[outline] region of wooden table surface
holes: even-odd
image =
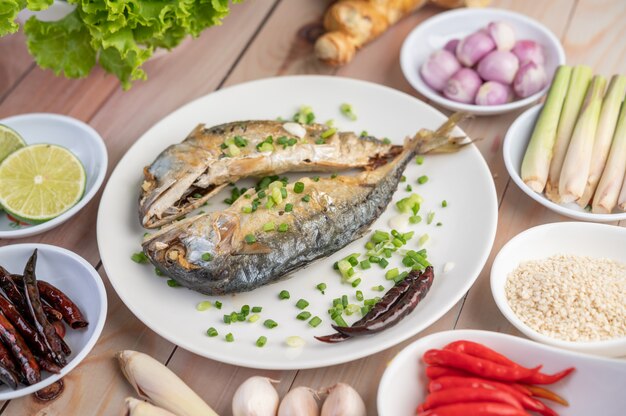
[[[109,174],[122,156],[138,137],[160,119],[190,100],[227,86],[260,78],[290,74],[327,74],[362,79],[386,85],[417,96],[400,73],[398,54],[404,38],[418,23],[440,11],[433,7],[427,7],[404,19],[373,43],[361,50],[350,64],[338,69],[327,68],[312,57],[312,43],[329,0],[250,0],[232,7],[232,13],[220,27],[213,28],[165,56],[144,65],[150,80],[136,83],[130,91],[123,92],[116,80],[99,69],[83,80],[66,80],[36,67],[26,49],[24,36],[20,33],[0,39],[0,118],[28,112],[50,112],[66,114],[87,122],[103,136],[109,152]],[[532,226],[566,219],[535,203],[512,184],[503,164],[501,142],[507,128],[520,112],[476,118],[462,126],[471,137],[482,138],[478,145],[493,174],[500,208],[497,235],[491,256],[471,290],[448,313],[422,333],[397,346],[360,360],[332,367],[299,371],[264,371],[231,366],[196,356],[159,337],[130,313],[109,284],[98,253],[95,226],[100,193],[79,214],[57,229],[31,238],[0,241],[0,246],[14,243],[41,242],[62,246],[83,256],[99,271],[106,285],[109,305],[106,324],[97,345],[82,363],[65,378],[66,389],[60,399],[44,405],[30,396],[2,403],[0,409],[2,415],[117,415],[125,397],[134,395],[112,357],[117,350],[133,349],[145,352],[168,365],[222,415],[229,415],[232,395],[241,382],[251,375],[263,374],[279,380],[278,391],[282,395],[295,386],[304,385],[318,388],[342,381],[350,383],[362,394],[371,415],[376,415],[375,402],[378,382],[388,361],[407,344],[430,333],[457,328],[471,328],[519,334],[501,315],[492,298],[489,286],[489,274],[493,257],[511,237]],[[586,63],[605,76],[626,71],[626,0],[552,0],[548,1],[494,0],[492,6],[513,10],[539,20],[562,40],[570,64]]]

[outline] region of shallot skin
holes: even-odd
[[[471,104],[474,102],[477,92],[483,82],[475,71],[469,68],[462,68],[454,75],[449,79],[443,91],[444,96],[454,101]]]
[[[444,88],[448,79],[458,71],[461,67],[455,56],[447,50],[439,50],[432,53],[426,62],[420,67],[420,73],[425,83],[435,90],[440,91]]]
[[[519,68],[519,60],[513,53],[506,51],[492,51],[480,61],[477,67],[477,71],[479,76],[486,81],[496,81],[505,84],[510,84],[512,83]]]

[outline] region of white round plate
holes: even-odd
[[[619,360],[601,358],[562,350],[510,335],[486,331],[470,330],[456,330],[436,333],[420,339],[404,348],[389,364],[380,382],[377,397],[378,415],[383,416],[415,416],[415,409],[424,399],[428,384],[425,374],[425,366],[421,358],[428,349],[439,349],[451,342],[459,340],[468,340],[481,343],[501,353],[525,366],[545,365],[542,370],[548,373],[556,372],[572,366],[577,370],[564,380],[549,387],[570,402],[570,406],[566,407],[547,401],[543,401],[561,416],[579,416],[595,414],[606,416],[616,416],[623,415],[623,410],[626,406],[626,398],[622,391],[622,383],[617,381],[626,379],[626,362]]]
[[[563,254],[586,256],[601,258],[609,258],[622,263],[626,263],[626,228],[602,224],[569,222],[562,222],[542,225],[529,229],[517,235],[504,245],[493,262],[491,273],[491,285],[492,293],[498,307],[504,316],[517,328],[527,336],[540,342],[567,349],[593,354],[618,357],[626,355],[626,337],[603,341],[581,342],[569,342],[549,337],[534,330],[528,326],[512,311],[505,294],[505,285],[509,274],[522,262],[530,260],[543,259],[554,255]]]
[[[106,319],[107,307],[107,301],[105,289],[102,281],[95,269],[83,258],[72,252],[59,247],[42,244],[16,244],[0,247],[0,265],[10,272],[21,274],[34,249],[38,249],[38,257],[36,269],[36,276],[40,280],[49,282],[64,292],[79,308],[89,323],[86,328],[75,330],[66,325],[66,335],[64,339],[72,351],[67,364],[59,374],[51,374],[47,372],[42,372],[42,381],[31,386],[20,385],[17,390],[12,390],[4,385],[0,386],[0,400],[8,400],[27,395],[35,392],[51,384],[69,374],[88,354],[96,343],[102,331]]]
[[[513,123],[509,128],[504,139],[503,150],[503,155],[506,168],[510,176],[518,187],[525,193],[540,204],[553,211],[573,219],[585,221],[602,222],[610,222],[624,220],[626,219],[626,212],[621,211],[616,208],[612,214],[601,214],[593,213],[582,208],[574,202],[561,205],[551,201],[544,194],[535,192],[522,181],[520,174],[522,161],[536,122],[543,107],[543,103],[532,107],[521,114]]]
[[[557,37],[548,29],[537,21],[518,13],[499,9],[483,8],[463,8],[438,14],[421,23],[406,38],[401,49],[400,62],[403,73],[408,82],[419,92],[432,101],[450,110],[467,112],[478,115],[493,115],[509,112],[526,106],[538,100],[547,92],[549,84],[542,90],[531,96],[508,103],[500,105],[489,106],[459,103],[448,99],[430,87],[423,81],[419,71],[420,67],[434,51],[442,49],[450,39],[460,39],[486,26],[493,21],[504,21],[510,24],[515,31],[517,40],[528,39],[533,40],[543,45],[546,55],[546,61],[545,68],[550,80],[556,68],[566,62],[564,50]]]
[[[139,251],[144,230],[138,223],[137,202],[143,167],[151,163],[166,146],[179,142],[200,122],[211,126],[230,121],[291,117],[303,103],[312,106],[319,122],[333,118],[341,130],[367,131],[377,137],[388,137],[397,144],[423,127],[436,129],[446,118],[438,111],[408,95],[379,85],[344,78],[315,76],[298,76],[266,79],[235,86],[203,97],[184,106],[156,124],[135,143],[116,167],[104,192],[99,211],[97,232],[100,252],[109,278],[120,297],[138,318],[161,336],[194,353],[223,362],[250,367],[280,369],[301,369],[333,365],[369,355],[401,342],[432,324],[454,305],[470,287],[485,263],[493,242],[497,220],[496,194],[490,173],[478,150],[472,146],[456,154],[426,157],[422,167],[412,162],[405,172],[407,180],[393,198],[397,200],[409,194],[404,190],[407,183],[425,198],[421,212],[436,211],[436,218],[430,226],[423,222],[415,227],[416,235],[408,246],[417,249],[417,237],[426,232],[430,233],[429,258],[436,267],[436,277],[431,291],[417,309],[396,326],[380,334],[333,345],[323,344],[312,337],[333,332],[327,312],[334,299],[346,293],[354,303],[356,289],[340,282],[340,276],[331,268],[334,262],[352,253],[364,251],[364,237],[331,256],[296,272],[293,277],[249,292],[230,296],[208,297],[183,288],[170,288],[162,278],[155,275],[152,267],[133,263],[130,259],[131,253]],[[247,323],[223,324],[222,317],[245,304],[263,307],[260,320],[254,324]],[[363,281],[359,287],[366,299],[382,295],[370,289],[380,284],[390,287],[381,268],[375,266],[363,273]],[[295,318],[300,311],[294,305],[300,297],[310,301],[309,311],[324,321],[318,328],[312,328]],[[393,202],[373,225],[373,229],[389,229],[387,221],[397,213]],[[195,306],[200,301],[217,299],[223,302],[222,310],[196,311]],[[341,103],[351,103],[359,120],[353,123],[339,113]],[[307,344],[301,348],[290,348],[285,345],[286,337],[301,336]],[[212,199],[209,208],[224,209],[225,192]],[[456,268],[445,275],[440,271],[446,262],[455,262]],[[255,347],[255,342],[261,334],[269,338],[264,348]],[[262,325],[264,319],[272,319],[280,325],[270,330]],[[277,294],[282,290],[289,290],[292,299],[280,301]],[[210,327],[216,327],[220,337],[210,338],[204,332]],[[426,184],[419,186],[416,179],[425,173],[431,178]],[[314,288],[322,281],[328,285],[324,295]],[[228,344],[223,337],[231,331],[236,341]],[[447,208],[440,208],[444,198],[449,204]],[[306,175],[290,175],[290,181]]]
[[[42,233],[60,225],[69,219],[84,207],[93,197],[101,186],[105,176],[107,167],[107,151],[101,136],[91,127],[81,121],[74,118],[62,115],[46,113],[31,113],[0,119],[0,123],[9,126],[20,134],[28,145],[39,143],[46,143],[58,145],[66,148],[76,155],[83,165],[86,172],[86,185],[83,197],[77,204],[56,218],[38,225],[25,225],[10,220],[4,211],[0,211],[0,238],[21,238]]]

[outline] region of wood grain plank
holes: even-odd
[[[601,4],[592,0],[581,0],[577,4],[572,16],[571,24],[566,26],[568,31],[563,37],[569,63],[584,63],[593,67],[595,72],[607,75],[617,72],[626,72],[624,61],[626,57],[626,44],[623,40],[624,23],[623,18],[626,12],[626,4],[621,1],[606,1]],[[506,320],[498,309],[490,294],[489,275],[493,259],[502,246],[511,238],[524,230],[540,224],[567,220],[567,218],[556,214],[543,207],[529,198],[512,183],[508,187],[500,210],[498,232],[491,256],[479,279],[469,292],[458,322],[457,328],[478,328],[519,334]]]
[[[167,360],[174,346],[150,330],[137,319],[123,303],[112,288],[103,270],[99,272],[105,284],[108,304],[107,320],[97,344],[87,357],[65,378],[65,390],[59,398],[49,403],[41,403],[31,395],[10,401],[3,414],[11,416],[26,415],[116,415],[121,413],[123,398],[130,396],[136,396],[122,374],[113,355],[118,351],[129,349],[144,352],[163,362]]]
[[[34,65],[33,60],[28,53],[25,35],[21,31],[17,33],[0,38],[0,74],[0,101],[1,103],[5,96],[14,86]]]

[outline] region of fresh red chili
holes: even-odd
[[[529,384],[540,384],[544,385],[553,384],[561,380],[570,374],[576,369],[573,367],[571,367],[557,373],[551,375],[538,372],[532,375],[528,378],[523,380],[525,382]]]
[[[557,416],[557,413],[548,407],[543,403],[531,397],[528,389],[523,388],[527,393],[520,392],[517,388],[512,385],[484,379],[472,377],[442,377],[438,379],[430,381],[429,386],[429,392],[431,393],[449,389],[454,390],[461,388],[489,388],[506,392],[513,396],[525,409],[537,412],[544,416]]]
[[[502,403],[507,404],[518,409],[524,409],[519,401],[512,395],[505,391],[491,388],[477,387],[458,387],[437,391],[428,395],[423,403],[417,408],[418,412],[456,403],[487,402]]]
[[[423,357],[425,363],[430,364],[447,366],[463,370],[482,377],[505,381],[516,381],[525,380],[531,377],[531,376],[540,369],[529,369],[510,367],[495,363],[491,361],[448,350],[428,350]]]
[[[499,416],[530,416],[527,412],[506,404],[498,403],[462,403],[443,406],[433,409],[418,413],[417,416]]]
[[[472,377],[473,375],[467,372],[452,368],[443,366],[433,365],[429,365],[431,366],[426,367],[426,375],[429,379],[433,380],[442,377],[452,376],[465,377]]]
[[[540,397],[560,404],[564,406],[569,406],[569,402],[560,396],[553,392],[545,388],[538,386],[523,385],[521,386],[529,390],[534,397]]]

